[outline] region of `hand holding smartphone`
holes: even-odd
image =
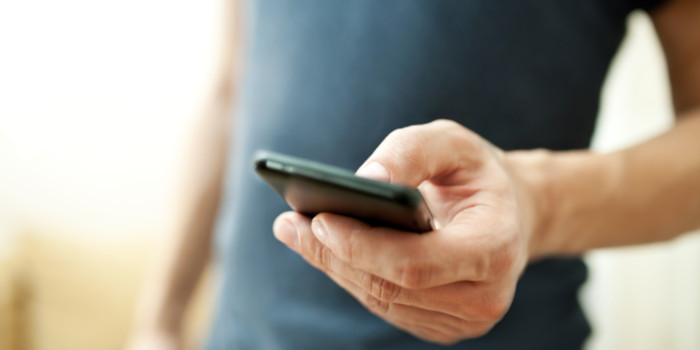
[[[421,194],[417,189],[355,176],[352,172],[344,169],[312,161],[267,151],[258,151],[254,158],[254,166],[257,173],[296,211],[309,216],[313,216],[321,212],[326,212],[353,217],[376,226],[386,226],[418,233],[430,231],[433,227],[432,216]]]

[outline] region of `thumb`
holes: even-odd
[[[357,170],[356,175],[358,176],[367,178],[379,181],[391,182],[391,176],[387,169],[380,163],[376,161],[367,162]]]
[[[484,142],[479,136],[454,121],[438,120],[427,124],[411,126],[395,130],[386,137],[373,153],[357,171],[357,175],[377,180],[400,184],[414,188],[424,181],[459,170],[478,167],[483,160],[481,153],[484,148]]]

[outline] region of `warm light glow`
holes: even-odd
[[[107,232],[124,232],[147,226],[154,230],[169,219],[164,217],[172,208],[173,190],[182,166],[182,142],[194,118],[201,117],[214,77],[217,61],[221,3],[217,1],[71,1],[5,1],[0,4],[0,157],[0,200],[4,211],[29,222],[45,221],[70,227],[72,231],[100,235]]]

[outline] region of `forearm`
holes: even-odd
[[[211,258],[211,237],[216,209],[215,204],[218,200],[218,195],[205,194],[195,202],[198,207],[185,222],[182,227],[160,251],[153,268],[149,275],[139,307],[135,327],[139,329],[157,329],[161,331],[175,333],[179,332],[185,311],[193,293],[201,277]]]
[[[185,147],[186,157],[183,184],[185,189],[180,201],[184,206],[181,212],[185,215],[178,230],[159,247],[153,268],[147,279],[137,310],[134,326],[134,333],[164,332],[178,337],[187,307],[200,279],[211,258],[211,240],[221,194],[231,120],[230,112],[233,102],[236,76],[239,70],[241,53],[241,13],[238,2],[225,2],[222,11],[221,55],[217,65],[218,79],[212,86],[211,99],[203,118],[197,119],[191,127]]]
[[[645,243],[671,239],[687,231],[700,227],[700,108],[684,116],[672,130],[658,137],[633,147],[609,154],[595,154],[587,151],[565,152],[512,152],[508,156],[535,198],[537,218],[531,246],[533,258],[549,255],[574,255],[596,248]]]

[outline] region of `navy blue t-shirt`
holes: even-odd
[[[422,349],[445,348],[419,340],[388,324],[362,307],[355,299],[275,239],[270,228],[275,217],[289,207],[253,173],[251,157],[256,149],[270,149],[355,170],[391,130],[444,117],[457,121],[504,149],[526,149],[540,147],[557,150],[587,148],[596,118],[601,84],[624,33],[626,15],[634,8],[653,6],[629,0],[530,1],[478,0],[445,1],[429,0],[254,0],[245,6],[247,45],[244,75],[239,85],[232,143],[215,243],[221,282],[208,348],[213,349]],[[529,266],[520,280],[511,309],[488,335],[452,346],[463,349],[580,349],[590,331],[577,299],[578,288],[586,280],[586,267],[580,259],[550,259]]]

